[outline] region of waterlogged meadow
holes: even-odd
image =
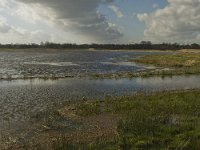
[[[56,50],[41,50],[33,51],[15,50],[4,51],[0,51],[0,79],[0,143],[1,149],[56,149],[60,150],[65,149],[172,149],[198,149],[199,145],[200,130],[199,128],[200,88],[199,64],[200,60],[199,53],[167,52],[158,52],[115,51],[59,50],[59,54]]]
[[[62,107],[52,113],[52,112],[47,115],[43,124],[43,131],[38,133],[35,138],[32,138],[32,141],[27,142],[25,146],[21,143],[18,148],[37,149],[54,149],[58,150],[69,149],[86,149],[90,150],[103,149],[107,150],[110,149],[153,149],[193,149],[195,150],[199,148],[200,138],[200,127],[199,129],[200,121],[199,117],[200,111],[200,90],[193,90],[191,91],[179,91],[165,92],[147,93],[149,94],[140,93],[131,96],[113,97],[107,97],[103,100],[97,100],[87,99],[77,102],[68,102]],[[71,120],[73,127],[60,125],[55,126],[55,122],[59,120],[63,122]]]
[[[147,69],[134,72],[130,71],[124,71],[115,73],[111,73],[93,74],[94,79],[95,78],[117,78],[115,79],[122,78],[129,78],[142,77],[161,76],[165,76],[184,75],[199,74],[200,72],[200,54],[199,52],[194,50],[193,52],[192,49],[190,53],[190,51],[182,51],[171,53],[163,53],[147,55],[143,55],[136,58],[132,57],[128,58],[129,60],[127,61],[135,63],[137,65],[142,65],[146,66]]]
[[[139,55],[158,53],[159,52],[137,52],[125,51],[127,52],[118,51],[112,52],[114,51],[95,50],[97,51],[79,50],[40,50],[42,49],[33,50],[0,50],[0,79],[12,80],[15,79],[28,79],[37,78],[50,79],[72,77],[82,77],[88,76],[92,74],[105,73],[112,73],[124,71],[131,71],[133,72],[145,69],[145,67],[141,65],[141,66],[137,65],[134,63],[130,63],[127,59],[131,56],[136,58]]]
[[[200,91],[199,90],[195,91],[181,91],[167,92],[157,93],[143,94],[139,94],[132,96],[126,96],[118,98],[109,98],[104,101],[89,102],[85,102],[75,106],[75,110],[76,114],[86,117],[89,116],[94,115],[98,116],[112,114],[113,116],[118,122],[116,126],[113,131],[114,136],[108,140],[106,138],[103,140],[96,140],[96,143],[91,144],[94,147],[89,147],[92,146],[86,143],[85,142],[87,149],[153,149],[198,149],[200,141],[200,127],[199,129],[200,121],[199,117],[200,103]],[[71,143],[66,143],[66,146],[70,146]]]
[[[133,61],[135,62],[143,64],[152,65],[163,68],[168,68],[167,70],[155,71],[154,73],[156,76],[156,73],[162,75],[173,75],[192,74],[199,74],[200,72],[200,53],[179,53],[175,54],[168,54],[164,55],[160,54],[156,55],[147,55]]]

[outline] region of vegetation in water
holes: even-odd
[[[92,77],[97,78],[127,78],[142,77],[161,76],[165,76],[182,75],[199,74],[200,72],[200,53],[176,53],[174,54],[164,54],[146,55],[141,57],[137,59],[132,59],[128,60],[131,62],[135,62],[141,64],[154,66],[157,68],[152,69],[148,69],[144,71],[136,72],[120,72],[116,73],[100,74],[96,74],[92,75]]]
[[[69,103],[64,107],[58,110],[56,114],[56,118],[60,118],[59,115],[62,116],[62,123],[66,119],[77,120],[73,121],[72,126],[77,126],[77,128],[72,130],[65,130],[67,127],[57,127],[58,129],[50,123],[53,119],[48,120],[44,131],[37,135],[35,139],[39,140],[43,148],[50,142],[51,149],[61,150],[70,149],[87,149],[91,150],[102,149],[117,149],[153,149],[151,150],[160,149],[186,149],[197,150],[200,146],[200,90],[194,90],[192,91],[176,91],[170,92],[148,93],[140,93],[132,96],[114,97],[108,97],[104,100],[99,101],[85,100],[81,102]],[[76,125],[78,120],[80,125]]]

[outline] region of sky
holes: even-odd
[[[159,43],[168,42],[173,43],[175,42],[183,44],[192,43],[200,43],[200,0],[0,0],[0,43],[38,43],[46,41],[60,43],[75,43],[79,44],[86,43],[119,43],[117,44],[137,43],[141,41],[151,41],[154,43]]]

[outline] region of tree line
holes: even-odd
[[[153,44],[149,41],[141,41],[143,42],[132,44],[77,44],[65,43],[65,44],[46,42],[42,42],[39,44],[32,43],[26,44],[0,44],[0,48],[15,49],[22,49],[37,48],[56,49],[99,49],[118,50],[140,50],[138,49],[145,50],[171,50],[190,49],[200,49],[200,45],[196,43],[190,44],[185,44],[171,43]]]

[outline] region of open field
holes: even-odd
[[[133,96],[113,97],[108,97],[104,100],[98,101],[90,100],[85,98],[81,101],[77,102],[67,102],[64,106],[59,109],[54,111],[36,115],[34,118],[38,118],[42,122],[40,126],[40,130],[30,141],[26,141],[26,145],[14,143],[12,146],[17,149],[42,149],[46,148],[51,149],[89,149],[93,150],[100,149],[155,149],[198,149],[200,141],[200,120],[199,116],[200,112],[200,90],[192,90],[190,91],[177,91],[153,93],[139,93]],[[64,120],[71,120],[71,128],[60,123],[55,124],[55,122],[64,122]]]
[[[200,72],[200,54],[198,53],[179,53],[177,54],[157,55],[145,56],[138,59],[134,60],[135,62],[149,65],[153,65],[160,68],[169,68],[169,70],[164,70],[162,73],[163,75],[168,74],[174,75],[189,74],[199,74]]]
[[[182,68],[186,68],[190,67],[192,68],[196,68],[200,66],[200,54],[194,53],[180,53],[176,54],[168,54],[164,55],[160,54],[156,55],[151,55],[145,56],[135,60],[134,61],[139,63],[148,64],[160,67],[168,67],[177,69]]]

